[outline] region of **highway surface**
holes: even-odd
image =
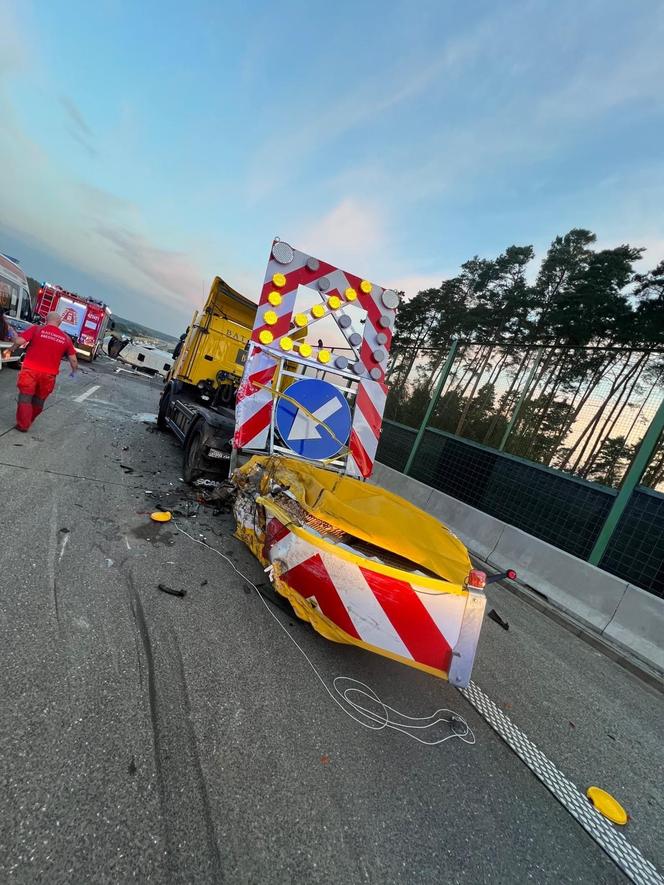
[[[271,617],[261,599],[223,560],[167,524],[161,528],[148,520],[153,501],[182,502],[192,495],[179,481],[181,450],[149,421],[157,406],[160,383],[115,372],[115,364],[105,360],[85,369],[75,382],[63,376],[45,412],[27,435],[13,430],[16,372],[0,371],[0,668],[2,788],[0,792],[0,882],[125,882],[616,883],[628,880],[458,692],[446,683],[359,650],[333,644],[273,607],[329,685],[339,673],[364,680],[391,706],[415,716],[450,707],[467,720],[477,739],[473,746],[454,740],[429,748],[392,731],[371,732],[350,719],[331,701],[305,660]],[[509,631],[486,619],[473,679],[582,791],[594,783],[616,794],[633,818],[623,833],[651,861],[664,870],[664,768],[661,764],[664,695],[501,586],[489,589],[490,603],[509,624]],[[266,580],[260,568],[232,533],[232,518],[202,508],[197,517],[178,517],[177,525],[231,557],[256,583]],[[159,582],[188,592],[182,599],[159,592]]]

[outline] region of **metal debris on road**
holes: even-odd
[[[492,609],[487,613],[487,617],[496,623],[505,630],[509,630],[509,623],[502,619],[500,615],[494,610],[496,609]]]

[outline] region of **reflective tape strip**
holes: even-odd
[[[21,403],[30,403],[31,405],[33,399],[32,395],[20,393],[18,395],[18,402]]]
[[[32,401],[33,405],[35,405],[39,407],[43,407],[45,403],[45,399],[40,398],[36,396],[32,396]]]
[[[587,797],[570,781],[560,771],[472,680],[467,687],[459,690],[482,717],[516,754],[625,874],[630,880],[639,885],[664,885],[664,880],[653,865],[606,819],[594,809]]]

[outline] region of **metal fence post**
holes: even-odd
[[[416,436],[404,469],[404,473],[408,475],[411,468],[431,416],[436,406],[445,383],[449,375],[455,356],[458,344],[458,339],[452,337],[450,348],[439,378]]]
[[[508,424],[498,447],[498,451],[503,451],[510,435],[515,425],[529,390],[529,388],[542,357],[543,349],[540,349],[528,375],[523,389],[517,400],[513,413]]]
[[[639,482],[654,452],[661,434],[664,429],[664,399],[663,399],[625,475],[622,485],[592,550],[588,558],[589,562],[594,565],[599,565],[615,529],[635,488]]]

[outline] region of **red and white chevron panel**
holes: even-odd
[[[387,391],[384,379],[393,332],[396,294],[372,283],[368,293],[363,290],[369,286],[362,278],[295,250],[286,244],[275,241],[265,275],[243,378],[236,400],[236,430],[234,440],[235,447],[259,451],[266,450],[274,400],[271,393],[258,385],[270,385],[278,363],[260,344],[261,332],[270,332],[273,337],[270,348],[278,352],[282,338],[293,334],[293,315],[299,286],[303,285],[320,292],[322,305],[334,294],[342,301],[342,308],[338,311],[329,310],[329,315],[336,320],[341,333],[348,339],[348,331],[338,324],[338,318],[346,302],[346,290],[353,289],[357,296],[356,302],[366,313],[362,342],[359,347],[358,388],[354,406],[347,467],[348,474],[365,478],[371,475],[380,432]],[[281,299],[277,305],[270,302],[270,294],[277,291]],[[284,285],[276,286],[274,280],[275,273],[285,277]],[[268,311],[276,315],[276,322],[268,323],[265,318]],[[334,374],[335,366],[331,363],[324,366],[324,371]],[[315,352],[310,361],[321,369]]]
[[[418,585],[416,575],[404,580],[373,570],[369,559],[364,566],[340,557],[295,534],[276,517],[268,513],[263,553],[264,564],[275,563],[279,566],[276,584],[283,582],[313,611],[311,621],[315,628],[318,612],[338,627],[350,642],[364,646],[415,667],[425,668],[462,686],[469,681],[480,631],[485,602],[484,594],[471,591],[446,592],[442,580],[440,592]]]

